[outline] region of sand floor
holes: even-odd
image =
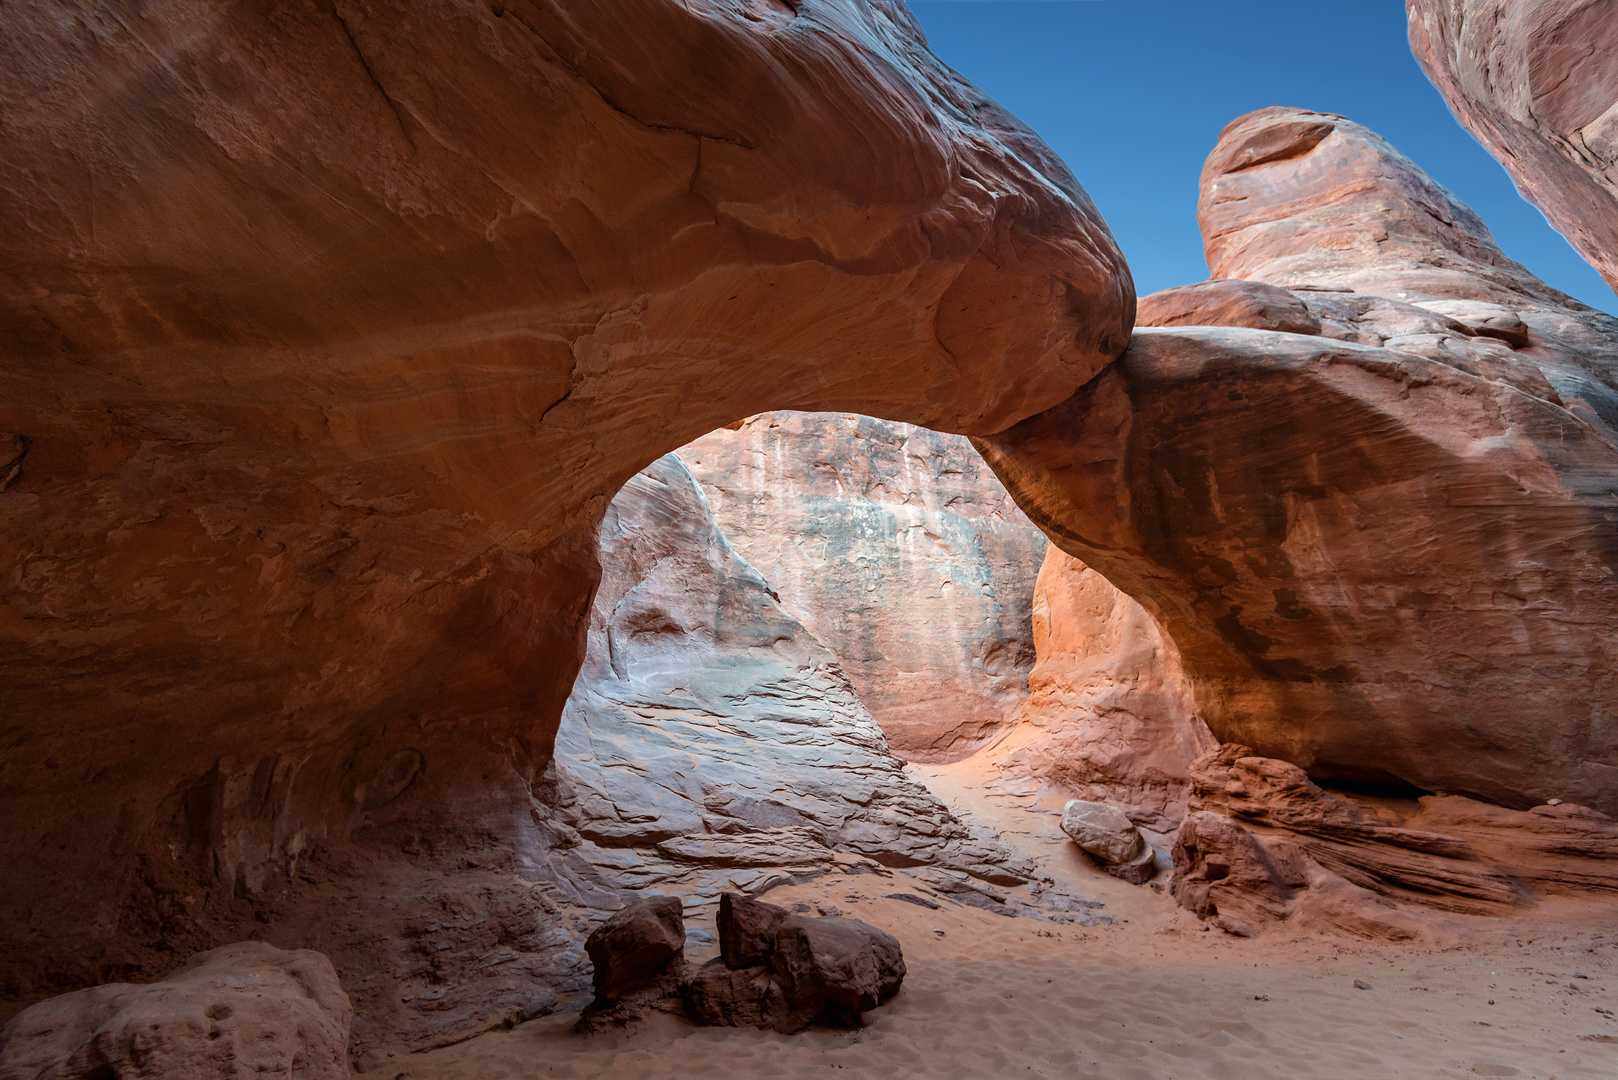
[[[663,1014],[621,1033],[573,1035],[574,1013],[559,1014],[428,1053],[394,1057],[382,1075],[409,1080],[499,1080],[532,1077],[918,1077],[1113,1077],[1145,1080],[1442,1077],[1618,1078],[1618,1022],[1602,1010],[1618,1011],[1618,905],[1599,902],[1546,901],[1511,919],[1435,916],[1426,941],[1396,945],[1282,929],[1247,941],[1205,929],[1162,892],[1116,882],[1089,865],[1056,828],[1060,800],[1023,785],[1000,786],[971,763],[912,769],[949,803],[993,822],[1073,891],[1101,900],[1112,924],[1079,929],[948,905],[936,912],[883,896],[906,889],[908,875],[840,877],[774,890],[766,899],[855,916],[897,935],[910,970],[902,992],[858,1030],[813,1029],[793,1037],[742,1029],[703,1029]],[[698,964],[713,953],[689,950]]]

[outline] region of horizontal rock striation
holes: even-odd
[[[597,568],[595,530],[615,490],[657,456],[736,418],[775,408],[854,410],[960,432],[991,433],[1063,399],[1123,349],[1134,305],[1125,263],[1082,189],[1035,136],[934,58],[903,7],[835,1],[434,4],[417,0],[232,8],[180,2],[32,5],[10,17],[0,65],[0,341],[0,701],[2,861],[11,884],[0,897],[0,997],[14,1005],[89,982],[136,976],[261,926],[280,944],[320,944],[347,980],[393,968],[396,950],[431,968],[426,941],[456,925],[507,960],[511,1016],[535,1008],[521,968],[546,931],[506,887],[534,828],[529,803],[584,650]],[[449,1027],[487,1021],[481,1006],[405,993]]]
[[[1618,4],[1610,0],[1407,0],[1410,44],[1417,60],[1465,127],[1501,162],[1523,193],[1618,292]]]
[[[716,519],[737,550],[764,574],[787,608],[834,654],[894,752],[910,760],[936,762],[960,759],[995,735],[1028,695],[1027,674],[1034,661],[1030,605],[1046,542],[964,437],[864,417],[832,414],[768,413],[704,436],[678,451],[708,495]]]
[[[1063,405],[977,443],[1018,501],[1058,544],[1139,601],[1173,638],[1201,714],[1215,734],[1325,777],[1400,782],[1523,808],[1553,797],[1618,811],[1618,753],[1609,735],[1618,717],[1618,641],[1609,630],[1618,607],[1618,378],[1618,322],[1552,290],[1502,255],[1480,220],[1378,136],[1338,116],[1269,108],[1228,126],[1205,166],[1199,216],[1213,278],[1249,280],[1290,292],[1320,324],[1319,334],[1185,323],[1245,319],[1211,282],[1206,319],[1175,318],[1175,327],[1138,330],[1127,354]]]

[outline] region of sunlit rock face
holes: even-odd
[[[1068,396],[1124,348],[1133,293],[1123,259],[1078,183],[1034,136],[934,58],[903,7],[835,2],[420,3],[236,6],[176,2],[27,5],[8,14],[0,74],[0,341],[0,581],[0,713],[4,742],[0,997],[20,1003],[87,982],[165,971],[175,957],[262,929],[281,945],[318,944],[352,982],[389,964],[393,927],[429,926],[529,947],[533,906],[445,923],[433,900],[497,889],[532,826],[528,801],[585,649],[601,515],[620,484],[662,454],[735,418],[778,407],[856,410],[959,432],[995,432]],[[475,995],[456,1022],[485,1016]]]
[[[701,482],[726,536],[779,592],[782,602],[834,653],[894,751],[910,760],[935,762],[959,759],[993,736],[1028,696],[1027,673],[1034,659],[1030,609],[1046,537],[1025,517],[967,439],[909,425],[844,414],[767,413],[693,441],[678,452]]]
[[[1190,763],[1217,745],[1199,714],[1176,647],[1142,606],[1079,560],[1052,545],[1045,558],[1034,595],[1033,630],[1038,659],[1029,678],[1031,695],[991,754],[1002,774],[1043,778],[1078,798],[1118,806],[1137,824],[1161,833],[1173,833],[1184,815],[1190,790]]]
[[[1618,639],[1610,632],[1618,607],[1618,436],[1618,322],[1555,292],[1499,252],[1482,221],[1375,134],[1338,116],[1269,108],[1228,126],[1204,169],[1199,215],[1213,278],[1256,281],[1290,291],[1320,325],[1318,334],[1187,324],[1181,304],[1146,298],[1141,309],[1175,311],[1175,327],[1140,330],[1119,362],[1061,406],[978,444],[1019,502],[1057,543],[1142,603],[1174,640],[1201,713],[1215,734],[1328,777],[1398,781],[1523,807],[1557,797],[1610,811],[1618,808]],[[1258,309],[1211,288],[1208,323]]]
[[[1415,56],[1463,125],[1503,164],[1520,189],[1618,292],[1618,4],[1611,0],[1407,0],[1410,43]]]

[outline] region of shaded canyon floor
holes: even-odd
[[[764,893],[774,903],[848,914],[887,929],[901,940],[911,970],[903,991],[857,1031],[818,1028],[792,1038],[748,1029],[704,1029],[666,1014],[620,1032],[589,1037],[570,1033],[580,1000],[557,1014],[448,1048],[389,1061],[388,1074],[411,1080],[461,1080],[535,1077],[820,1076],[847,1070],[863,1076],[1074,1076],[1166,1078],[1225,1077],[1608,1077],[1618,1068],[1618,1023],[1601,1011],[1618,1008],[1617,903],[1585,899],[1549,899],[1508,918],[1423,913],[1428,929],[1419,943],[1384,943],[1288,927],[1246,941],[1209,929],[1154,888],[1130,886],[1106,876],[1065,840],[1056,826],[1062,799],[1038,784],[1002,781],[984,753],[960,763],[908,768],[961,816],[982,819],[1070,891],[1100,900],[1110,921],[1087,927],[1003,916],[945,901],[934,911],[886,894],[924,891],[925,883],[903,869],[884,877],[829,877]],[[700,963],[713,948],[695,947],[687,953]],[[711,930],[712,914],[690,924]]]

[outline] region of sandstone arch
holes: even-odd
[[[4,369],[0,526],[8,604],[0,605],[4,746],[0,989],[12,1001],[169,965],[170,957],[250,931],[305,937],[362,971],[369,923],[405,927],[423,874],[481,884],[521,873],[512,838],[531,828],[527,800],[580,658],[595,569],[594,529],[612,492],[646,463],[719,424],[773,407],[851,410],[987,435],[1066,398],[1124,348],[1134,312],[1124,261],[1081,187],[1030,132],[933,58],[903,7],[830,2],[418,3],[289,2],[226,10],[178,0],[158,5],[65,3],[10,12],[0,88]]]

